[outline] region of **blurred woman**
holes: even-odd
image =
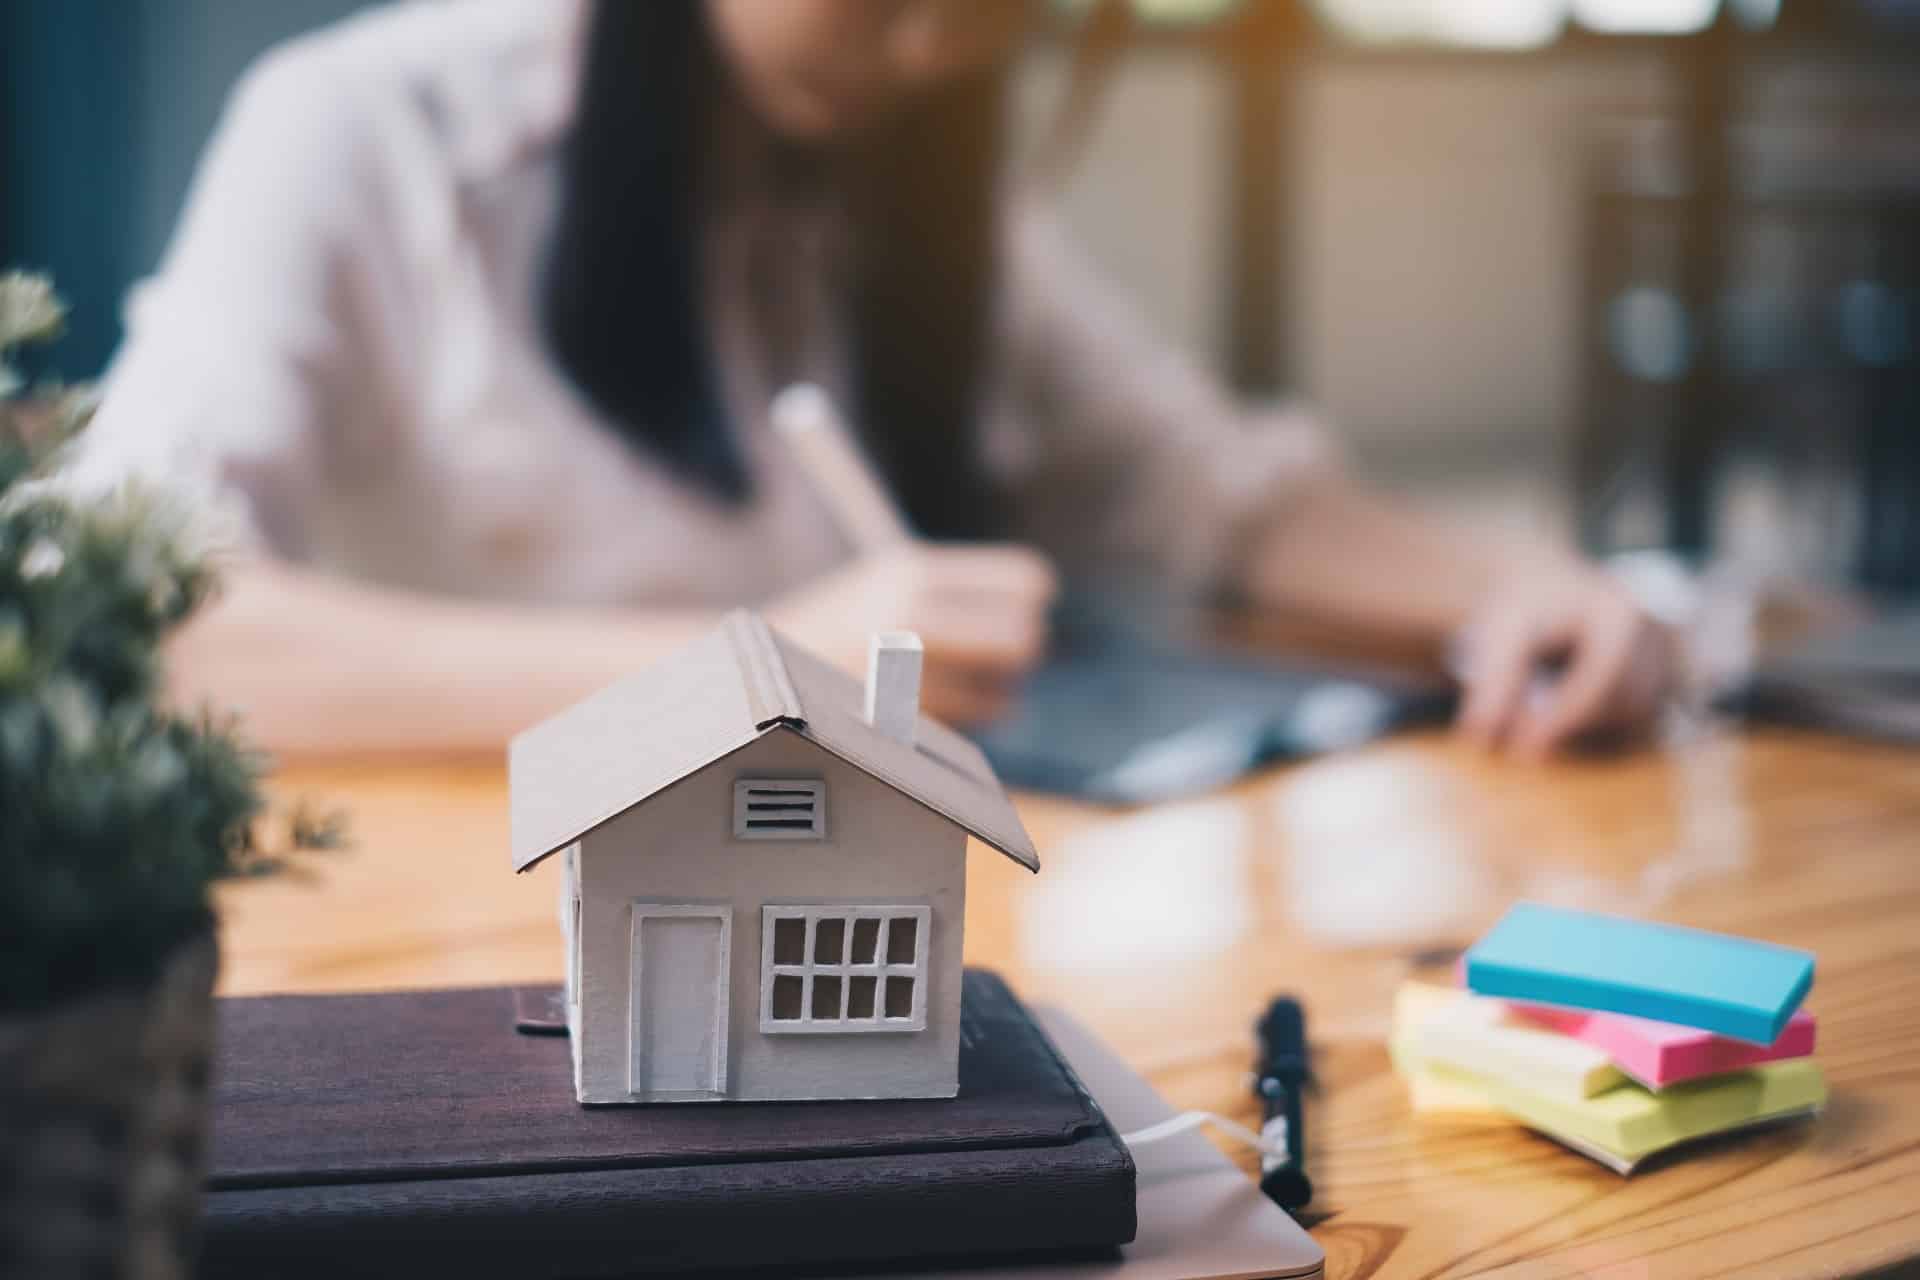
[[[1666,675],[1659,630],[1604,576],[1559,548],[1485,548],[1368,495],[1344,478],[1309,423],[1242,412],[1207,378],[1154,341],[1074,258],[1043,211],[1004,189],[1004,80],[1030,11],[1024,0],[446,0],[376,10],[271,52],[235,91],[158,278],[139,291],[80,474],[162,476],[216,506],[245,545],[224,598],[175,655],[181,692],[241,706],[266,742],[286,750],[494,748],[518,728],[678,645],[732,604],[755,604],[802,642],[851,667],[876,626],[911,626],[926,641],[928,709],[961,722],[992,716],[1042,651],[1059,574],[1147,577],[1184,591],[1225,590],[1371,627],[1444,638],[1472,625],[1464,723],[1482,738],[1541,751],[1594,726],[1646,717]],[[866,453],[920,536],[910,548],[856,555],[766,422],[772,394],[797,378],[823,384],[852,412]],[[1528,699],[1530,672],[1546,656],[1568,661],[1555,697]]]

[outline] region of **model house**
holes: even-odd
[[[918,712],[921,646],[910,632],[875,637],[865,687],[742,611],[686,650],[593,696],[516,738],[511,747],[512,862],[518,872],[560,854],[567,1005],[578,1098],[585,1103],[953,1096],[957,1092],[966,842],[970,834],[1033,871],[1040,866],[1032,842],[977,747]]]

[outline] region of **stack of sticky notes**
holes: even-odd
[[[1407,983],[1396,1000],[1392,1052],[1418,1112],[1473,1110],[1504,1113],[1623,1174],[1648,1157],[1683,1143],[1817,1112],[1827,1098],[1826,1084],[1812,1057],[1816,1019],[1799,1007],[1813,981],[1814,957],[1805,952],[1725,935],[1524,903],[1513,908],[1463,959],[1464,987]]]

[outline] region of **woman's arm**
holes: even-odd
[[[498,754],[513,735],[595,690],[675,650],[717,619],[693,610],[535,609],[425,595],[361,584],[265,558],[249,558],[229,568],[221,594],[174,642],[168,657],[175,701],[235,710],[246,716],[249,737],[277,753],[300,755],[355,753]]]
[[[1610,578],[1566,548],[1548,543],[1505,545],[1473,535],[1360,486],[1344,474],[1327,439],[1301,415],[1249,413],[1233,404],[1214,380],[1152,338],[1128,307],[1079,262],[1045,213],[1018,214],[1011,262],[1014,305],[1008,340],[1017,429],[1000,451],[1017,462],[1013,477],[1036,541],[1071,567],[1119,551],[1129,572],[1151,567],[1179,587],[1240,589],[1262,602],[1343,625],[1415,638],[1456,649],[1465,690],[1460,726],[1485,743],[1542,752],[1590,729],[1645,722],[1669,679],[1672,663],[1665,635]],[[1543,665],[1563,672],[1549,688],[1535,678]]]
[[[1257,601],[1347,626],[1423,640],[1441,639],[1459,631],[1492,588],[1505,554],[1456,528],[1366,490],[1344,477],[1329,474],[1301,487],[1250,544],[1242,574],[1244,587]],[[1545,562],[1548,552],[1529,553]]]
[[[176,702],[240,711],[253,741],[287,755],[497,755],[513,735],[596,690],[672,652],[718,620],[714,611],[661,608],[562,609],[470,601],[377,587],[253,555],[230,566],[221,595],[175,640],[168,657]],[[922,706],[933,716],[958,722],[985,720],[1001,711],[1014,685],[1045,647],[1044,617],[1055,583],[1045,562],[1023,547],[907,547],[855,561],[768,604],[768,620],[814,652],[859,677],[872,632],[900,626],[919,631],[927,647]]]
[[[1463,731],[1483,744],[1537,756],[1589,731],[1633,728],[1651,720],[1674,675],[1672,639],[1617,582],[1566,547],[1547,541],[1503,545],[1369,492],[1336,475],[1324,475],[1304,489],[1252,545],[1244,573],[1247,587],[1258,600],[1346,625],[1422,638],[1450,648],[1465,694],[1458,722]]]

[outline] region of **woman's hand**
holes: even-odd
[[[1047,611],[1057,590],[1056,574],[1044,557],[1027,547],[1003,544],[946,546],[914,543],[863,557],[779,599],[766,611],[773,624],[808,648],[854,674],[864,676],[870,634],[887,628],[917,631],[925,648],[922,691],[922,709],[936,718],[963,725],[990,720],[1004,711],[1020,680],[1043,656],[1047,639]]]
[[[1650,724],[1676,679],[1677,651],[1671,631],[1643,610],[1617,582],[1588,565],[1567,562],[1553,568],[1516,574],[1498,586],[1462,634],[1461,675],[1466,690],[1458,722],[1463,733],[1489,747],[1507,747],[1537,757],[1587,734],[1637,731]]]

